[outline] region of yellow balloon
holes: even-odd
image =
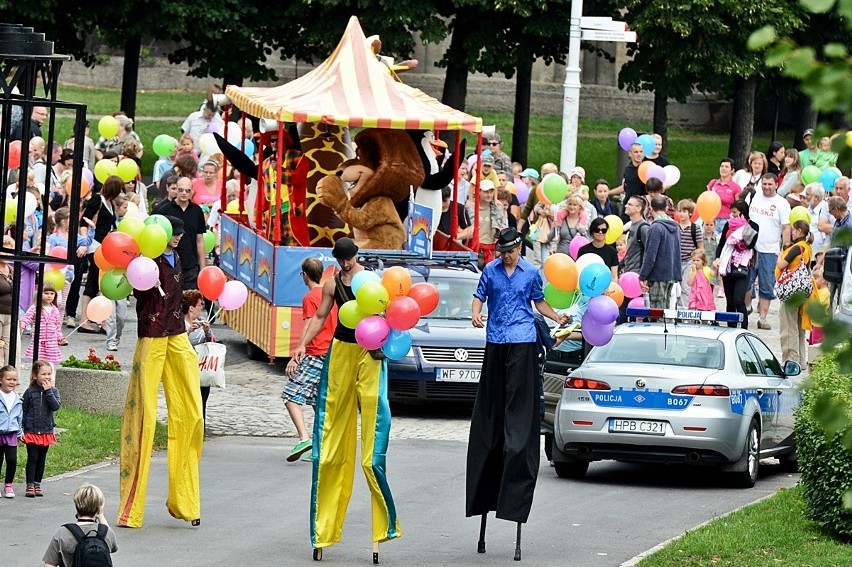
[[[95,164],[94,171],[95,178],[103,184],[110,176],[116,175],[117,171],[117,166],[112,160],[100,160]]]
[[[6,202],[5,215],[5,223],[11,223],[15,221],[17,214],[17,199],[10,199]]]
[[[137,176],[139,171],[138,166],[134,160],[130,158],[125,158],[119,162],[116,169],[116,173],[123,181],[128,182],[134,180]]]
[[[61,270],[55,269],[47,269],[44,274],[44,281],[52,283],[57,291],[61,290],[65,286],[66,280],[64,274]]]
[[[116,136],[119,129],[119,125],[115,117],[111,116],[103,116],[98,123],[98,130],[102,137],[108,140]]]
[[[239,203],[237,199],[236,199],[229,202],[226,207],[225,212],[231,214],[239,214]]]
[[[803,206],[795,206],[791,211],[789,215],[789,220],[790,224],[791,224],[799,220],[801,220],[810,225],[811,219],[811,215],[807,208]]]
[[[619,237],[623,235],[624,227],[621,218],[615,215],[607,215],[604,219],[607,223],[608,229],[604,239],[607,244],[613,244],[617,241]]]

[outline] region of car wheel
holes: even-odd
[[[781,470],[785,472],[798,472],[798,460],[796,459],[796,455],[795,450],[790,453],[780,456],[778,458],[780,465]]]
[[[589,465],[589,461],[579,461],[567,462],[554,461],[554,468],[559,478],[581,479],[586,475]]]
[[[251,360],[255,360],[259,361],[264,360],[268,360],[268,355],[259,347],[250,341],[246,341],[246,353],[247,357]]]
[[[741,471],[735,472],[733,478],[735,485],[742,488],[750,488],[754,486],[758,478],[760,463],[760,432],[756,421],[752,420],[747,433],[744,445],[742,458],[740,462],[745,464],[745,470]]]

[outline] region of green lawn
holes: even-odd
[[[800,486],[782,490],[772,497],[717,520],[704,527],[688,533],[665,548],[640,562],[638,567],[743,567],[766,566],[801,567],[846,567],[852,565],[852,545],[841,543],[822,533],[814,523],[805,518]]]

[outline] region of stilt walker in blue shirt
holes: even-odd
[[[498,518],[517,522],[515,561],[521,558],[521,524],[527,521],[532,502],[539,465],[540,443],[540,423],[536,339],[533,306],[543,315],[561,324],[567,323],[568,317],[558,315],[544,300],[542,279],[537,268],[520,256],[522,237],[513,227],[500,230],[496,248],[499,257],[485,266],[472,301],[472,323],[474,327],[484,328],[482,305],[488,305],[488,322],[485,354],[471,424],[467,459],[466,516],[482,515],[478,552],[485,553],[485,532],[487,513],[494,510]]]

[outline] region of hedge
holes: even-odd
[[[844,494],[849,493],[846,500],[852,500],[852,453],[848,447],[852,447],[852,375],[839,373],[836,352],[825,355],[815,366],[804,392],[803,402],[796,414],[795,436],[801,481],[807,514],[828,532],[841,540],[852,541],[852,509],[844,507]],[[824,424],[828,424],[832,431],[828,432]]]

